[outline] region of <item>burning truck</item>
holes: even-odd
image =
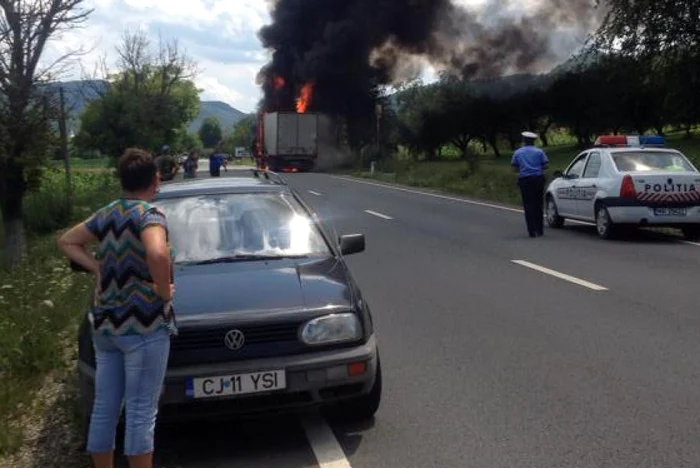
[[[342,120],[325,114],[308,111],[313,92],[313,84],[306,84],[300,90],[294,111],[263,111],[258,114],[253,152],[257,168],[279,172],[302,172],[330,170],[348,163],[352,158],[347,144],[346,127]],[[275,87],[282,88],[286,83],[279,77],[274,80]]]

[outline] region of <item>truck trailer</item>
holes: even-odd
[[[318,145],[319,115],[315,113],[273,112],[262,114],[259,118],[256,139],[256,159],[258,167],[278,172],[306,172],[314,169],[318,155]]]

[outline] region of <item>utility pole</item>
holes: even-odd
[[[65,107],[64,91],[63,87],[59,87],[60,101],[59,129],[61,141],[61,150],[64,162],[64,167],[66,176],[67,190],[67,198],[69,213],[72,213],[73,205],[73,193],[72,180],[70,166],[70,158],[68,145],[67,122]]]

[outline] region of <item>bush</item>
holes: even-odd
[[[40,188],[28,194],[24,202],[25,226],[29,234],[45,234],[67,226],[72,222],[85,216],[86,212],[110,201],[116,193],[116,181],[110,173],[87,173],[79,172],[73,174],[74,208],[69,207],[68,203],[65,173],[58,169],[47,169],[43,175]]]

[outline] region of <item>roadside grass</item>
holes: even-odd
[[[25,220],[29,236],[29,255],[23,264],[9,272],[0,271],[0,357],[0,457],[16,451],[23,443],[23,428],[16,421],[24,413],[30,410],[37,391],[48,376],[58,375],[66,370],[66,360],[62,358],[66,344],[58,337],[67,330],[73,329],[84,311],[86,294],[91,286],[91,277],[73,274],[55,244],[56,231],[88,216],[92,211],[118,195],[117,181],[108,174],[78,173],[74,174],[74,206],[70,213],[66,208],[65,176],[61,170],[46,171],[40,188],[27,196],[25,203]]]
[[[411,161],[404,157],[398,157],[393,160],[378,162],[374,176],[367,170],[354,171],[352,175],[363,178],[422,188],[443,190],[447,192],[469,196],[479,199],[511,204],[520,204],[520,196],[515,174],[510,166],[510,152],[503,151],[502,157],[497,158],[491,153],[482,154],[479,168],[474,175],[470,173],[467,163],[455,158],[450,154],[443,160],[431,162],[423,161]],[[559,144],[548,146],[545,150],[550,160],[550,174],[555,170],[564,170],[581,150],[572,143],[561,139]],[[668,137],[668,147],[678,149],[685,155],[700,169],[700,138],[685,139],[679,134],[673,134]]]
[[[81,159],[83,158],[70,158],[70,166],[72,171],[83,171],[106,170],[109,168],[110,162],[109,158]],[[59,169],[63,169],[64,165],[63,160],[52,160],[50,166]]]

